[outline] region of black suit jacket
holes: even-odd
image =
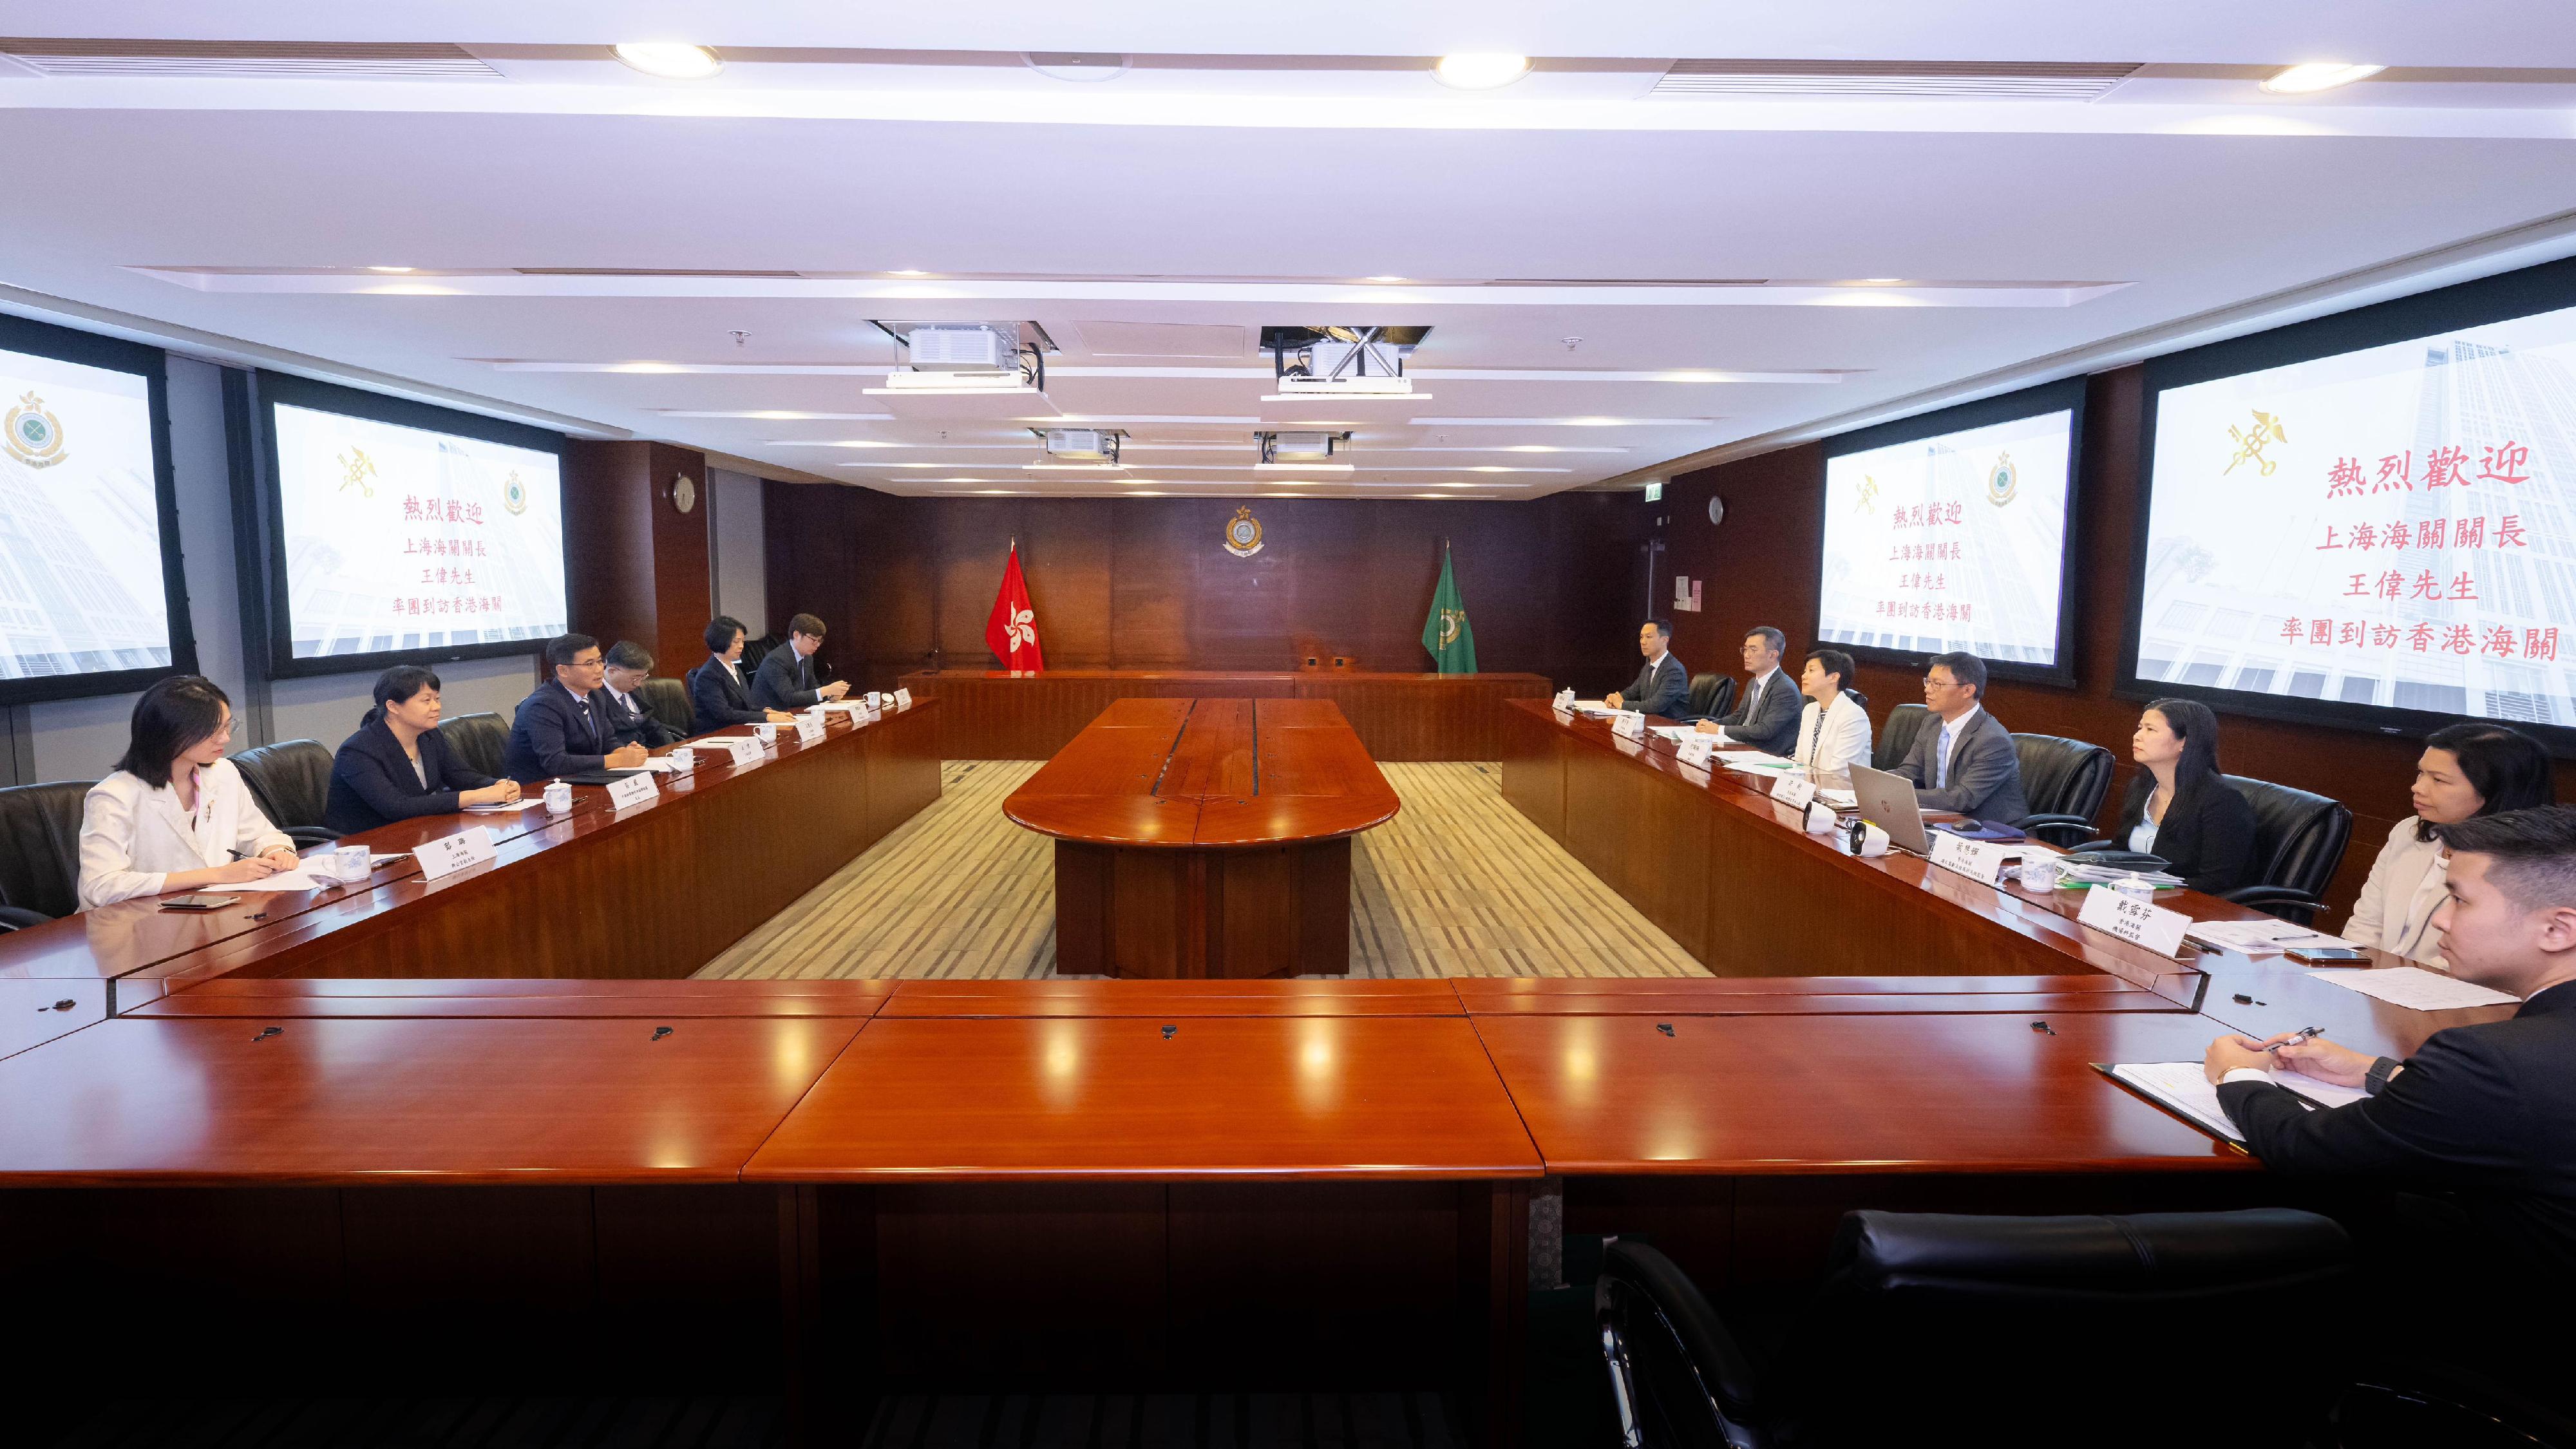
[[[518,708],[505,755],[505,770],[521,783],[603,770],[607,754],[619,746],[599,691],[578,702],[560,683],[548,682],[525,699]]]
[[[693,734],[706,734],[731,726],[764,722],[767,717],[764,711],[753,707],[746,686],[738,681],[722,661],[711,657],[689,673],[688,682],[693,711]]]
[[[1689,681],[1683,665],[1667,651],[1660,665],[1644,663],[1636,680],[1621,692],[1623,709],[1640,711],[1646,714],[1678,719],[1686,709]]]
[[[2252,883],[2256,819],[2249,801],[2218,778],[2205,778],[2181,789],[2160,823],[2150,853],[2168,861],[2172,873],[2184,878],[2190,889],[2216,895]],[[2114,848],[2128,850],[2131,833],[2144,820],[2147,801],[2155,783],[2152,773],[2141,768],[2133,779],[2113,839]]]
[[[2311,1111],[2286,1087],[2249,1081],[2219,1085],[2218,1100],[2268,1169],[2288,1175],[2368,1178],[2383,1186],[2450,1197],[2480,1243],[2465,1246],[2487,1274],[2509,1276],[2528,1295],[2545,1291],[2535,1277],[2562,1288],[2576,1282],[2576,1069],[2576,984],[2568,982],[2531,996],[2511,1020],[2450,1028],[2431,1035],[2379,1095],[2340,1108]]]
[[[792,643],[782,643],[764,656],[751,686],[751,700],[754,705],[791,712],[807,708],[818,702],[816,672],[810,659],[798,659]]]
[[[445,739],[436,728],[423,733],[417,742],[422,770],[416,776],[409,758],[380,715],[372,715],[335,753],[323,824],[336,834],[348,835],[412,817],[455,813],[459,808],[459,792],[489,787],[498,781],[466,767],[449,749]]]
[[[640,707],[631,711],[621,704],[615,692],[604,687],[597,694],[608,714],[616,744],[640,743],[648,748],[659,748],[679,742],[682,736],[666,724]]]
[[[1921,809],[1954,811],[1984,822],[2012,826],[2031,814],[2021,783],[2017,748],[2010,734],[1991,712],[1980,707],[1954,739],[1946,786],[1935,788],[1934,781],[1943,778],[1940,769],[1941,719],[1936,715],[1924,721],[1905,759],[1890,772],[1915,783]]]
[[[1788,757],[1796,747],[1804,698],[1797,685],[1791,681],[1785,671],[1774,668],[1762,689],[1748,689],[1738,708],[1716,721],[1725,728],[1729,739],[1775,755]]]

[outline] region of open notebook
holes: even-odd
[[[2215,1086],[2207,1081],[2201,1061],[2109,1065],[2099,1069],[2168,1109],[2228,1141],[2241,1145],[2245,1141],[2221,1106]],[[2338,1107],[2365,1097],[2364,1090],[2337,1086],[2292,1072],[2276,1072],[2273,1080],[2320,1107]]]

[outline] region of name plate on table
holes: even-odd
[[[2022,851],[2013,843],[1976,841],[1945,832],[1933,831],[1930,835],[1932,848],[1929,859],[1935,865],[1990,885],[1998,883],[2004,867],[2020,858]]]
[[[909,709],[912,704],[912,696],[907,688],[899,688],[894,694],[895,707],[899,709]]]
[[[640,772],[613,780],[607,785],[608,798],[612,811],[622,810],[655,799],[658,795],[658,788],[653,773]]]
[[[433,882],[475,865],[489,862],[497,858],[497,847],[489,827],[476,826],[417,846],[412,853],[421,866],[425,881]]]
[[[1612,715],[1612,728],[1614,735],[1618,737],[1643,740],[1646,729],[1643,713],[1622,711]]]
[[[2130,898],[2106,886],[2087,890],[2087,899],[2078,916],[2080,923],[2170,958],[2178,959],[2191,921],[2183,913]]]
[[[731,763],[736,766],[757,762],[762,752],[758,740],[749,737],[728,736],[711,738],[699,742],[701,747],[712,749],[723,749],[729,754]]]
[[[809,744],[821,738],[824,733],[824,724],[820,718],[801,714],[795,721],[795,730],[800,744]]]
[[[1718,743],[1713,735],[1695,734],[1675,741],[1677,757],[1682,763],[1705,768],[1711,768]]]
[[[1551,702],[1553,708],[1559,711],[1570,711],[1575,699],[1575,692],[1570,687],[1558,691],[1552,698]]]
[[[1817,788],[1812,779],[1783,775],[1776,778],[1772,785],[1771,796],[1776,802],[1802,810],[1816,798]]]

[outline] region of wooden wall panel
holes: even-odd
[[[1633,494],[1571,494],[1535,501],[902,498],[859,487],[768,483],[764,499],[771,617],[810,610],[830,623],[823,663],[869,687],[890,688],[900,674],[925,667],[990,668],[982,634],[1012,539],[1017,539],[1051,668],[1289,670],[1311,649],[1347,653],[1365,670],[1406,672],[1429,664],[1418,638],[1448,539],[1486,671],[1535,671],[1594,694],[1629,678],[1646,514]],[[1222,527],[1247,500],[1266,530],[1262,552],[1242,560],[1222,550]]]
[[[677,676],[702,656],[701,635],[711,612],[710,546],[703,498],[706,468],[703,453],[660,443],[573,441],[565,459],[565,518],[573,543],[569,586],[572,629],[598,637],[603,647],[622,639],[633,639],[655,654],[658,672]],[[684,473],[699,486],[701,502],[686,515],[678,512],[669,485]]]
[[[1674,651],[1694,670],[1732,666],[1743,630],[1767,622],[1787,630],[1795,651],[1809,647],[1817,609],[1817,561],[1821,547],[1823,464],[1821,447],[1806,444],[1676,478],[1667,492],[1669,567],[1658,575],[1667,594],[1671,572],[1708,577],[1706,614],[1677,616]],[[2143,396],[2143,369],[2127,368],[2092,378],[2075,530],[2076,576],[2066,607],[2077,612],[2074,689],[1998,681],[1991,692],[1992,711],[2012,729],[2087,739],[2112,749],[2120,767],[2101,819],[2113,820],[2133,772],[2127,751],[2143,702],[2111,696],[2124,630],[2127,584],[2136,535]],[[2354,834],[2320,925],[2341,925],[2388,830],[2411,812],[2408,795],[2420,740],[2223,714],[2222,763],[2226,770],[2331,795],[2355,811]],[[1859,672],[1873,721],[1882,721],[1894,704],[1920,701],[1919,675],[1864,663]],[[1727,522],[1714,530],[1706,522],[1706,501],[1713,492],[1727,502]],[[2559,798],[2576,797],[2576,761],[2558,765]]]

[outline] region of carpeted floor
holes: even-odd
[[[1508,976],[1692,976],[1705,974],[1696,962],[1504,801],[1494,764],[1418,763],[1380,766],[1404,804],[1395,821],[1359,836],[1353,856],[1353,977]],[[941,799],[698,972],[699,977],[1036,977],[1050,974],[1054,963],[1052,842],[1007,821],[1001,802],[1038,767],[1038,762],[957,761],[945,765]]]

